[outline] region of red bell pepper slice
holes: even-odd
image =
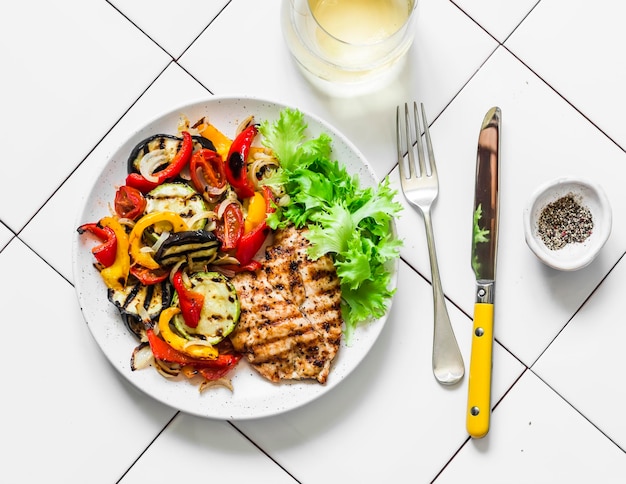
[[[219,268],[236,273],[248,271],[251,272],[255,272],[263,266],[259,261],[255,260],[251,260],[251,261],[244,265],[230,264],[223,264],[219,265]]]
[[[220,155],[215,151],[208,149],[201,149],[192,155],[190,163],[190,174],[192,183],[198,192],[202,193],[206,193],[211,196],[216,196],[220,194],[227,181],[223,161]]]
[[[247,158],[253,141],[258,132],[258,125],[252,124],[240,132],[231,145],[225,164],[225,168],[226,178],[237,194],[240,199],[248,198],[254,195],[254,188],[248,179],[247,170]]]
[[[240,263],[243,266],[247,265],[262,246],[267,236],[271,230],[267,225],[265,221],[263,221],[250,232],[243,235],[240,240],[235,253],[235,257]]]
[[[244,234],[240,240],[235,253],[235,256],[240,263],[240,267],[245,267],[253,261],[252,259],[261,247],[271,230],[264,220],[249,232]],[[275,212],[276,208],[273,206],[274,198],[272,191],[269,187],[263,185],[263,193],[266,203],[266,214]],[[250,269],[254,271],[255,269]]]
[[[192,365],[200,371],[204,369],[209,370],[228,370],[234,367],[241,358],[241,355],[236,353],[220,353],[216,359],[202,359],[194,358],[176,350],[170,346],[163,340],[154,334],[154,330],[150,328],[146,332],[152,352],[155,358],[173,363],[177,363],[183,365]]]
[[[199,321],[201,312],[204,302],[204,295],[200,293],[188,289],[185,285],[182,278],[182,271],[177,271],[172,278],[173,285],[178,294],[180,307],[186,325],[192,328],[196,328]]]
[[[136,188],[127,185],[123,185],[118,188],[115,195],[114,203],[115,211],[120,218],[127,218],[133,220],[135,220],[141,216],[145,209],[147,202],[141,191]]]
[[[92,252],[97,261],[105,267],[109,267],[113,265],[116,259],[117,247],[117,238],[114,231],[109,227],[105,227],[95,223],[88,223],[80,226],[77,230],[79,234],[89,232],[96,236],[102,243],[92,248]]]
[[[193,151],[193,141],[191,135],[186,131],[182,131],[183,140],[181,146],[172,160],[164,169],[155,173],[156,181],[148,180],[139,173],[132,173],[127,176],[126,181],[126,185],[133,187],[144,193],[148,192],[165,181],[178,175],[190,159]]]
[[[170,271],[165,268],[160,268],[153,270],[147,268],[137,264],[133,264],[130,268],[130,273],[138,279],[141,284],[146,285],[153,285],[161,282],[167,279],[169,276]]]
[[[264,185],[262,188],[266,204],[266,212],[267,214],[274,213],[276,209],[274,205],[276,202],[274,195],[270,188],[268,186]]]

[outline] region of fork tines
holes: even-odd
[[[434,162],[434,156],[428,126],[428,122],[423,103],[420,103],[421,113],[421,121],[417,106],[417,102],[413,102],[413,117],[410,113],[409,103],[405,103],[404,108],[404,122],[402,122],[400,114],[400,106],[397,107],[397,124],[396,128],[397,134],[398,158],[401,176],[406,179],[416,177],[436,175],[436,166]],[[425,159],[421,134],[423,128],[427,147],[428,160]],[[402,145],[407,147],[408,174],[406,168],[404,161],[404,154],[401,149]],[[415,143],[417,146],[418,164],[415,163],[415,154],[412,148]],[[402,143],[401,133],[404,133],[405,143]]]

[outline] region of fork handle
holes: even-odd
[[[432,366],[434,375],[439,382],[445,385],[455,384],[464,377],[464,363],[449,317],[441,284],[431,219],[429,210],[424,210],[423,214],[425,223],[431,270],[433,296],[434,302],[434,324],[433,343]]]

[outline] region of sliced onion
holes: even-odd
[[[235,257],[225,254],[224,255],[213,261],[212,264],[213,265],[234,264],[239,265],[239,262]]]
[[[173,283],[173,278],[176,273],[185,262],[184,260],[180,260],[174,265],[170,271],[169,277],[170,283],[174,284]]]
[[[133,351],[131,358],[131,370],[134,371],[143,369],[153,364],[154,362],[154,357],[151,349],[149,343],[143,342],[136,347]]]
[[[196,167],[196,174],[199,179],[200,178],[204,186],[203,186],[201,191],[203,195],[208,201],[213,202],[223,194],[228,188],[228,184],[226,182],[222,187],[218,187],[211,185],[206,179],[202,167]]]
[[[235,133],[237,135],[247,128],[249,126],[254,123],[254,116],[250,115],[241,122],[238,126]]]
[[[157,168],[167,163],[169,159],[165,150],[155,150],[148,153],[142,157],[139,163],[139,170],[141,175],[146,179],[153,182],[157,182],[158,178],[154,174]]]
[[[183,131],[189,131],[189,127],[190,123],[188,118],[186,115],[182,114],[179,117],[177,125],[177,130],[180,134]]]
[[[176,377],[180,372],[180,365],[175,363],[171,363],[163,361],[164,360],[155,359],[155,367],[158,372],[163,376],[168,379]]]
[[[210,388],[219,386],[224,387],[228,389],[233,393],[233,387],[232,382],[229,378],[223,377],[217,380],[204,380],[199,386],[199,390],[201,393],[207,389]]]
[[[199,346],[212,347],[213,345],[206,341],[199,339],[195,339],[193,340],[189,340],[184,344],[183,349],[187,349],[191,346]]]
[[[151,323],[151,319],[146,309],[143,305],[138,302],[135,306],[135,309],[137,313],[141,319],[144,323]]]
[[[212,267],[212,270],[221,274],[225,277],[229,279],[233,278],[236,274],[236,272],[232,270],[221,267],[223,266],[218,265]]]
[[[203,219],[207,219],[207,221],[210,221],[216,217],[216,213],[212,211],[204,211],[199,213],[198,213],[189,219],[187,221],[187,225],[190,229],[194,226],[196,222]]]
[[[227,196],[220,204],[217,208],[217,215],[218,219],[222,219],[224,212],[228,206],[228,205],[233,204],[238,204],[241,208],[241,204],[238,199],[236,195],[233,191],[230,191]]]
[[[139,249],[141,253],[153,253],[155,252],[153,248],[149,246],[144,246]]]
[[[192,286],[188,275],[187,272],[183,271],[181,277],[182,275],[182,280],[185,286],[189,287]]]
[[[166,231],[165,231],[161,233],[156,242],[152,245],[151,250],[155,253],[157,252],[165,240],[170,236],[170,232]]]
[[[119,218],[118,221],[121,225],[127,226],[131,228],[132,229],[135,225],[135,221],[129,218]]]

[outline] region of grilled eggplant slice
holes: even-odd
[[[139,172],[139,164],[141,159],[147,154],[153,151],[164,150],[168,156],[166,158],[171,160],[180,148],[182,142],[182,138],[167,134],[157,134],[149,137],[138,143],[131,152],[128,159],[127,166],[128,173]],[[194,151],[203,148],[210,149],[215,151],[215,146],[210,140],[201,136],[195,135],[192,138],[194,142]]]
[[[186,222],[192,219],[195,215],[208,212],[207,206],[202,196],[186,183],[182,182],[172,182],[161,184],[146,194],[146,205],[145,214],[160,211],[169,211],[174,212],[181,216]],[[189,229],[197,230],[205,227],[207,218],[198,218]]]
[[[157,320],[162,310],[170,306],[172,299],[173,289],[168,279],[160,283],[152,285],[144,285],[140,283],[126,286],[123,290],[118,290],[108,289],[108,298],[120,311],[124,315],[135,317],[140,321],[144,321],[146,317],[153,322]]]
[[[133,335],[140,341],[147,341],[146,329],[146,325],[141,320],[134,316],[127,314],[122,314],[122,317],[126,326]]]
[[[170,266],[182,261],[190,261],[194,263],[208,264],[214,261],[220,248],[221,243],[214,233],[202,230],[196,230],[194,231],[183,231],[174,233],[164,240],[155,255],[155,260],[162,266]]]
[[[193,328],[186,326],[182,313],[176,314],[170,322],[172,329],[180,336],[192,342],[196,340],[205,344],[215,345],[221,341],[233,331],[239,319],[240,311],[240,305],[235,288],[225,276],[216,272],[199,272],[188,275],[192,291],[203,294],[204,302],[197,327]],[[171,306],[178,306],[178,297],[175,292]]]

